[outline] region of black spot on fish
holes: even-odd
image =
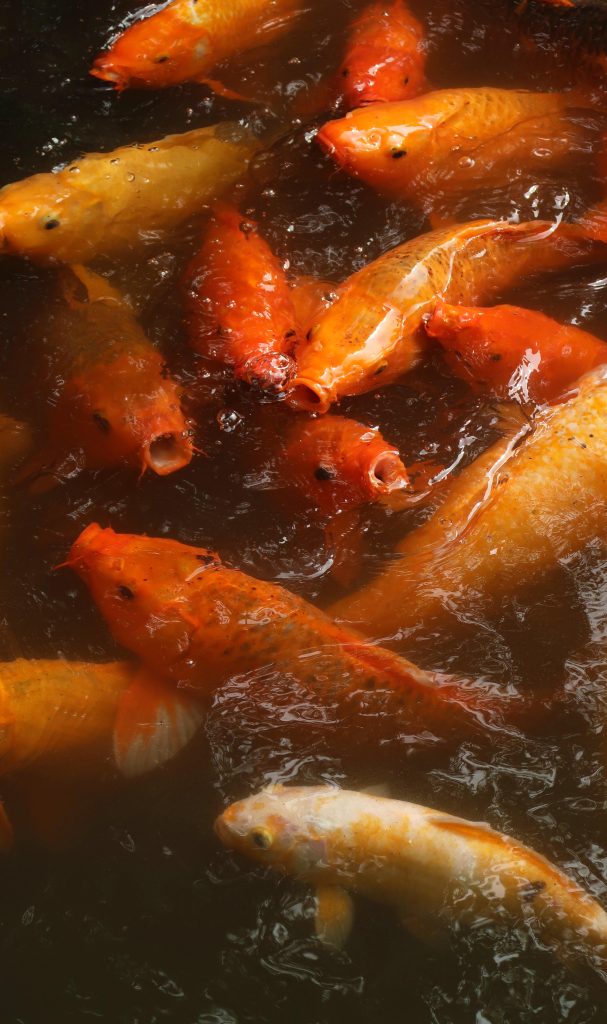
[[[392,149],[391,155],[393,159],[399,159],[407,155],[407,151],[403,149]]]
[[[102,433],[107,434],[111,431],[111,426],[108,420],[104,416],[99,413],[95,412],[92,417],[94,421]]]
[[[406,87],[408,85],[409,81],[409,76],[407,76],[403,79],[403,83]]]
[[[501,354],[497,353],[493,353],[490,357],[490,360],[494,362],[500,362],[502,358]]]
[[[117,586],[117,595],[121,598],[129,601],[134,600],[135,594],[130,588],[124,585]]]
[[[55,218],[51,218],[45,222],[44,226],[45,230],[52,230],[60,226],[60,221]]]
[[[521,888],[520,893],[521,900],[526,903],[532,902],[546,887],[546,882],[539,880],[540,881],[530,882]]]
[[[335,470],[329,467],[321,465],[315,471],[314,475],[317,480],[322,481],[328,481],[336,478],[337,474]]]
[[[169,59],[168,55],[163,55],[154,59],[154,63],[157,64],[162,64],[168,61]]]
[[[347,78],[349,76],[349,72],[350,73],[348,68],[344,68],[342,72],[342,76],[345,78]]]
[[[204,565],[209,565],[214,563],[215,559],[212,555],[208,554],[195,554],[195,559]]]

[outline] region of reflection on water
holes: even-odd
[[[458,671],[528,700],[528,711],[503,727],[458,740],[411,728],[387,694],[358,694],[331,705],[273,671],[236,678],[216,694],[204,728],[191,746],[165,770],[127,785],[116,779],[104,750],[94,764],[59,764],[3,783],[2,792],[22,838],[3,868],[0,958],[2,1020],[25,1024],[101,1020],[119,1024],[240,1024],[409,1022],[417,1024],[601,1023],[607,1012],[607,990],[599,978],[569,972],[523,927],[481,924],[470,931],[454,927],[444,948],[427,947],[409,936],[387,910],[361,902],[346,952],[323,950],[312,936],[312,900],[308,888],[254,868],[219,848],[210,824],[224,805],[269,782],[334,783],[355,788],[384,782],[393,796],[435,806],[509,832],[543,852],[607,904],[606,744],[607,561],[598,541],[557,568],[549,580],[503,604],[492,617],[471,605],[458,638],[426,630],[405,653],[424,666]],[[218,550],[227,563],[327,605],[344,593],[331,574],[332,554],[308,512],[284,508],[265,484],[272,441],[290,416],[286,409],[265,407],[198,363],[184,345],[176,283],[196,243],[198,224],[190,224],[169,244],[133,252],[125,263],[98,263],[132,298],[147,330],[186,387],[204,455],[174,477],[136,480],[126,472],[84,474],[45,494],[14,493],[14,545],[4,555],[1,656],[107,658],[117,652],[84,590],[69,573],[52,572],[79,531],[94,518],[121,530],[169,536]],[[4,142],[0,165],[3,182],[52,167],[79,153],[246,115],[276,127],[276,143],[256,161],[251,186],[241,200],[290,269],[335,281],[427,226],[417,211],[385,200],[338,174],[313,144],[313,124],[288,124],[289,102],[338,62],[344,26],[360,0],[316,5],[297,31],[230,72],[241,93],[266,97],[274,114],[220,100],[198,86],[117,96],[85,75],[92,56],[130,5],[104,2],[92,10],[72,0],[20,5],[1,2]],[[437,360],[398,387],[343,402],[340,412],[375,426],[400,447],[406,464],[430,458],[440,466],[465,465],[499,436],[495,407],[445,376]],[[521,44],[502,4],[433,0],[415,5],[430,29],[429,77],[436,86],[484,84],[544,88],[571,81],[566,53]],[[32,369],[31,321],[43,322],[53,274],[15,261],[0,265],[0,407],[39,425],[45,422],[48,398],[37,393],[47,368]],[[557,178],[512,181],[507,189],[462,199],[458,215],[530,218],[572,216],[601,192],[584,153]],[[607,337],[607,278],[601,267],[523,285],[503,298],[536,308]],[[364,513],[359,583],[377,572],[404,533],[429,514],[423,507],[399,513],[374,507]]]

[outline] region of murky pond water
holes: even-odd
[[[423,666],[455,670],[531,695],[536,711],[528,723],[448,746],[427,732],[412,736],[398,714],[370,696],[353,717],[343,708],[316,707],[312,697],[275,673],[255,683],[238,678],[217,693],[203,729],[186,751],[164,769],[128,785],[116,775],[106,749],[86,761],[66,761],[4,780],[1,791],[17,829],[18,845],[2,864],[0,928],[0,1020],[17,1024],[102,1020],[116,1024],[245,1024],[406,1021],[412,1024],[507,1024],[605,1021],[607,992],[599,979],[566,969],[524,930],[485,926],[452,935],[445,948],[428,947],[410,937],[388,911],[360,901],[353,935],[344,952],[323,950],[312,936],[312,897],[305,887],[252,867],[222,849],[210,826],[224,805],[272,781],[333,782],[352,788],[385,782],[393,795],[493,824],[546,854],[607,905],[606,683],[607,679],[607,558],[599,539],[533,589],[525,588],[490,614],[472,602],[457,636],[423,630],[403,652]],[[125,260],[95,264],[134,299],[145,327],[186,387],[203,455],[170,478],[135,477],[127,471],[84,473],[41,495],[18,487],[10,497],[11,543],[3,558],[1,656],[107,659],[119,653],[84,588],[69,571],[53,572],[82,528],[95,519],[118,530],[164,535],[217,550],[228,564],[286,586],[323,607],[345,592],[331,572],[332,555],[307,509],[293,510],[267,482],[274,440],[292,414],[282,406],[261,404],[192,357],[184,340],[177,282],[199,236],[196,222],[159,248],[138,248]],[[293,119],[292,103],[339,61],[344,31],[361,0],[315,3],[294,32],[226,73],[243,93],[264,97],[272,113],[214,97],[201,85],[117,95],[86,75],[92,57],[128,12],[128,3],[0,2],[1,183],[53,167],[77,155],[239,117],[276,127],[276,143],[256,161],[249,179],[235,194],[292,271],[340,281],[384,250],[428,228],[413,208],[386,201],[336,171],[313,142],[312,123]],[[486,85],[549,88],[570,83],[577,63],[568,45],[532,47],[522,39],[507,3],[430,0],[412,5],[427,27],[430,44],[429,77],[435,86]],[[400,447],[406,464],[430,457],[439,465],[466,464],[498,437],[500,409],[451,379],[436,358],[399,386],[343,402],[339,410],[379,429]],[[54,273],[8,258],[0,266],[0,408],[41,428],[48,409],[44,366],[37,366],[33,325],[44,321]],[[546,179],[523,175],[503,190],[466,198],[460,217],[573,217],[602,192],[589,154],[579,153],[567,169]],[[503,298],[578,324],[607,339],[607,265],[526,283]],[[365,513],[357,585],[389,560],[396,540],[424,518],[424,509],[397,513],[376,507]]]

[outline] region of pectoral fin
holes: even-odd
[[[248,97],[226,86],[219,80],[206,77],[201,77],[194,80],[199,84],[207,87],[220,98],[227,99],[233,101],[255,105],[261,105],[266,101],[253,97]]]
[[[117,767],[126,777],[134,777],[152,770],[174,757],[192,738],[203,721],[203,712],[200,704],[190,698],[176,693],[175,689],[146,670],[142,670],[120,698],[114,729],[114,753]]]
[[[317,889],[316,896],[315,930],[317,937],[324,943],[342,949],[347,941],[352,928],[354,914],[354,910],[351,898],[345,890],[338,886],[322,886]]]

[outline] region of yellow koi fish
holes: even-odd
[[[484,825],[412,803],[324,786],[290,787],[276,785],[229,807],[215,822],[215,831],[226,846],[265,866],[269,866],[318,887],[316,926],[318,937],[341,946],[349,931],[353,910],[347,892],[353,892],[394,908],[407,928],[417,935],[427,937],[439,935],[455,918],[470,924],[486,917],[524,919],[542,939],[566,959],[584,953],[599,967],[607,966],[607,912],[588,894],[551,862],[516,840]]]
[[[0,776],[20,770],[35,761],[59,753],[92,748],[107,743],[110,750],[119,702],[125,692],[135,681],[145,677],[145,686],[154,688],[158,698],[156,718],[141,722],[140,741],[137,749],[121,745],[119,736],[114,737],[114,755],[118,766],[126,776],[141,774],[168,760],[182,749],[200,725],[202,717],[197,705],[177,699],[173,692],[167,691],[165,703],[159,698],[163,685],[148,671],[128,662],[96,664],[58,660],[18,660],[0,664]]]
[[[246,172],[249,160],[259,147],[257,141],[237,124],[226,123],[168,136],[159,141],[122,147],[108,153],[87,154],[56,173],[38,174],[0,189],[0,252],[25,256],[39,262],[60,261],[75,263],[86,262],[98,254],[120,253],[158,239],[181,222],[201,212],[203,205],[217,198]]]
[[[368,585],[334,605],[329,613],[339,620],[354,624],[368,635],[381,636],[410,633],[422,625],[456,622],[457,611],[474,597],[487,603],[516,593],[521,585],[542,578],[559,560],[579,550],[593,538],[603,536],[607,527],[607,367],[602,367],[583,377],[569,401],[538,414],[533,431],[497,444],[461,473],[439,508],[427,522],[407,535],[397,547],[397,558],[390,561],[388,568]]]

